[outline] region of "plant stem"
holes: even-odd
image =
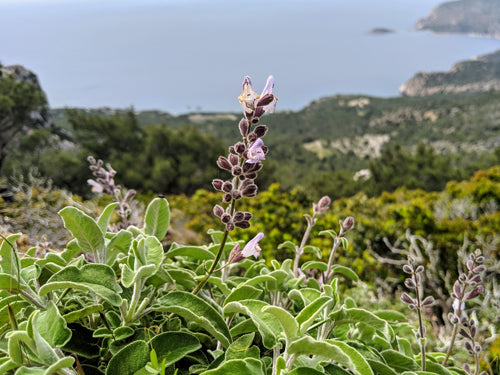
[[[300,245],[296,252],[296,255],[294,261],[294,265],[293,270],[295,277],[298,277],[298,269],[300,257],[302,256],[303,252],[303,250],[306,244],[312,229],[315,224],[315,218],[316,214],[314,213],[312,217],[309,219],[307,215],[306,217],[308,218],[307,222],[308,224]]]
[[[419,328],[420,338],[419,342],[421,350],[421,361],[422,371],[426,371],[425,345],[425,335],[424,331],[422,315],[421,308],[421,302],[419,290],[418,286],[415,288],[416,292],[416,298],[418,302],[417,310],[419,322]]]
[[[223,252],[224,247],[228,237],[229,231],[226,229],[224,232],[223,237],[221,241],[221,243],[214,260],[210,268],[192,292],[192,294],[196,294],[201,290],[208,280],[210,276],[214,271],[215,270],[218,263]]]
[[[130,303],[128,311],[126,316],[125,319],[126,322],[131,322],[133,319],[136,307],[139,301],[140,297],[141,291],[143,284],[141,280],[137,280],[134,284],[133,294]]]

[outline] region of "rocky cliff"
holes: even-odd
[[[448,72],[418,73],[400,87],[399,91],[404,95],[409,96],[421,96],[444,93],[484,92],[494,90],[500,90],[500,50],[493,53],[457,63]]]
[[[439,33],[459,33],[479,35],[500,39],[500,1],[496,0],[458,0],[441,4],[431,11],[428,16],[417,21],[416,28],[420,30],[428,30]]]

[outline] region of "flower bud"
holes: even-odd
[[[268,93],[261,97],[257,103],[257,107],[265,106],[269,104],[274,100],[274,96],[272,93]]]
[[[451,323],[455,325],[456,324],[459,322],[459,318],[454,314],[450,312],[449,314],[448,312],[448,319]]]
[[[237,153],[241,155],[241,154],[245,153],[246,149],[246,148],[244,144],[245,143],[239,142],[234,145],[234,148],[236,152]]]
[[[474,346],[474,349],[475,353],[480,353],[482,349],[480,344],[475,343],[477,344]]]
[[[229,223],[231,220],[231,215],[227,214],[229,213],[225,213],[221,215],[221,221],[225,224]]]
[[[243,229],[248,229],[250,227],[250,223],[247,221],[242,221],[234,223],[235,226],[240,228]]]
[[[484,256],[478,256],[476,259],[476,263],[483,263],[485,259]]]
[[[226,224],[226,230],[228,231],[232,231],[234,228],[235,227],[233,223],[230,223]]]
[[[221,216],[224,212],[223,208],[219,205],[215,205],[213,209],[214,216],[215,214],[217,217],[221,217]]]
[[[220,191],[222,190],[223,180],[219,179],[215,179],[213,180],[212,181],[212,186],[213,186],[215,190]]]
[[[405,281],[405,285],[409,288],[412,289],[416,288],[416,285],[413,279],[409,278],[408,277]]]
[[[232,198],[236,200],[241,198],[242,197],[242,193],[238,190],[234,190],[232,193]]]
[[[421,280],[420,274],[416,273],[414,276],[414,280],[417,285],[420,284]]]
[[[465,299],[465,300],[469,300],[474,298],[478,296],[481,294],[484,288],[482,285],[480,285],[478,286],[470,292],[466,294]]]
[[[467,276],[463,273],[459,275],[459,281],[463,283],[463,282],[467,281]]]
[[[456,294],[456,298],[461,299],[462,295],[462,289],[460,284],[458,280],[454,282],[454,293]]]
[[[232,199],[232,195],[228,193],[227,193],[223,195],[222,200],[225,203],[229,203]]]
[[[229,149],[228,150],[230,154],[235,154],[237,153],[234,146],[229,146]]]
[[[251,219],[253,215],[249,212],[244,212],[244,220],[249,221]]]
[[[253,184],[249,184],[249,185],[245,187],[242,191],[242,195],[248,197],[252,197],[256,195],[257,193],[257,185]]]
[[[92,164],[95,164],[96,162],[95,158],[92,156],[88,156],[87,159],[88,162]]]
[[[424,272],[424,266],[420,265],[419,265],[416,270],[415,272],[417,273],[421,273]]]
[[[222,191],[229,193],[230,192],[233,190],[233,184],[231,182],[227,181],[223,183],[222,187]]]
[[[342,225],[344,232],[346,232],[351,229],[354,225],[354,218],[350,216],[348,216],[344,221]]]
[[[230,171],[231,171],[232,167],[232,166],[229,161],[225,157],[221,156],[220,156],[217,161],[217,165],[222,169],[224,169]]]
[[[466,338],[471,339],[472,339],[470,335],[465,329],[461,328],[459,331],[460,335],[461,335]]]
[[[411,274],[413,271],[412,267],[406,264],[404,265],[403,266],[403,271],[406,273]]]
[[[476,275],[469,281],[470,285],[474,285],[481,282],[482,280],[482,276],[480,275]]]
[[[248,121],[247,120],[243,118],[239,123],[239,127],[242,137],[246,137],[248,133],[249,127]]]
[[[244,216],[245,216],[243,212],[239,211],[238,211],[234,214],[233,219],[234,223],[239,222],[244,220]]]
[[[229,160],[232,165],[235,166],[239,164],[239,158],[238,156],[234,154],[230,154],[229,156]]]
[[[234,166],[232,170],[232,175],[235,176],[240,176],[242,173],[242,168],[239,166]]]
[[[469,271],[472,271],[474,267],[474,261],[472,260],[468,260],[467,263],[467,267]]]
[[[486,270],[486,266],[484,265],[480,265],[476,267],[473,270],[474,273],[481,273],[485,271]]]
[[[256,133],[250,133],[247,138],[250,143],[256,142],[255,141],[257,138],[255,134]]]
[[[422,306],[431,306],[435,303],[435,299],[431,296],[429,296],[425,298],[422,302]]]
[[[401,301],[407,304],[416,304],[416,301],[406,293],[403,293],[401,296]]]
[[[466,350],[470,353],[469,354],[473,355],[474,353],[474,349],[473,351],[472,344],[468,341],[465,342],[465,346]]]
[[[267,126],[263,125],[258,125],[253,131],[258,138],[264,137],[268,129]]]

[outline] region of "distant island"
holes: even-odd
[[[375,27],[368,32],[371,34],[385,34],[394,33],[395,31],[395,30],[383,27]]]
[[[400,93],[406,96],[423,96],[441,93],[448,94],[452,93],[479,92],[485,92],[493,90],[500,90],[500,49],[498,51],[457,63],[447,72],[419,72],[399,88]],[[457,33],[475,35],[500,39],[500,0],[459,0],[441,4],[431,11],[428,16],[417,21],[415,26],[419,30],[428,30],[438,33]]]
[[[476,35],[500,39],[500,1],[496,0],[458,0],[441,4],[431,11],[428,16],[418,20],[416,24],[416,29],[421,30],[427,30],[438,33],[458,33]]]

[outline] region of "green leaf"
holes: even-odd
[[[96,222],[91,217],[74,207],[66,207],[59,211],[59,215],[63,218],[64,225],[72,234],[76,239],[79,246],[83,251],[92,254],[98,263],[104,263],[104,249],[105,247],[104,234]]]
[[[36,354],[39,361],[44,364],[49,366],[55,363],[60,358],[57,354],[54,349],[40,333],[38,328],[38,313],[40,313],[40,310],[35,310],[30,317],[28,324],[28,335],[30,335],[34,341],[36,346]]]
[[[452,373],[446,368],[440,364],[438,363],[431,362],[427,360],[426,361],[426,371],[430,372],[434,374],[445,375],[452,375]]]
[[[391,367],[397,372],[401,372],[409,370],[410,371],[419,371],[420,367],[413,359],[398,352],[389,348],[388,350],[382,351],[381,354],[387,364]]]
[[[287,375],[320,375],[325,373],[323,372],[321,372],[312,368],[304,367],[298,367],[287,373]]]
[[[111,237],[109,242],[107,246],[106,255],[106,264],[111,265],[116,258],[118,254],[128,254],[129,249],[132,242],[133,235],[130,231],[122,229]]]
[[[1,242],[0,249],[0,269],[6,274],[12,275],[14,278],[19,279],[20,275],[21,267],[19,256],[17,250],[17,246],[16,242],[19,237],[21,237],[21,233],[16,233],[18,234],[13,234],[6,237],[7,240],[0,238]],[[12,243],[13,247],[10,247]]]
[[[122,301],[119,294],[123,291],[116,281],[116,276],[114,272],[109,266],[102,264],[88,264],[80,268],[72,266],[67,267],[50,277],[46,284],[41,287],[38,294],[42,296],[54,290],[70,288],[85,290],[93,293],[102,298],[114,306],[120,306]]]
[[[333,230],[323,230],[318,233],[318,235],[322,236],[323,235],[330,235],[334,240],[337,236],[337,233]]]
[[[315,269],[322,271],[326,271],[327,269],[327,263],[321,261],[317,261],[311,260],[313,261],[308,261],[306,262],[300,267],[302,270]]]
[[[367,359],[368,362],[374,372],[379,375],[397,375],[399,374],[386,364],[380,361],[375,360]]]
[[[251,346],[255,337],[255,333],[250,333],[240,337],[232,343],[228,348],[225,354],[225,360],[251,358],[260,359],[260,349],[256,346]]]
[[[66,245],[66,249],[59,255],[67,262],[68,262],[73,258],[82,253],[82,250],[78,243],[76,239],[71,239]]]
[[[290,241],[286,241],[278,245],[278,249],[287,248],[291,249],[294,253],[297,251],[298,247],[297,245]]]
[[[243,300],[231,302],[225,305],[224,310],[224,314],[239,313],[249,316],[254,323],[262,337],[263,344],[266,348],[271,349],[275,346],[277,341],[281,335],[282,329],[279,320],[273,315],[271,313],[262,311],[264,307],[269,305],[265,302],[257,300]]]
[[[240,285],[232,290],[225,300],[224,305],[228,303],[233,301],[237,301],[247,299],[256,299],[262,294],[262,290],[254,287],[250,285]]]
[[[160,241],[164,238],[167,232],[169,226],[170,220],[170,213],[168,201],[164,198],[154,198],[150,203],[147,208],[145,215],[144,222],[144,234],[154,236]]]
[[[334,300],[330,297],[325,296],[321,296],[313,301],[308,305],[297,315],[296,320],[300,327],[299,334],[304,334],[307,330],[314,322],[318,315],[328,308],[333,304]]]
[[[374,375],[369,365],[363,356],[357,351],[345,343],[343,342],[330,340],[318,341],[309,336],[304,336],[294,341],[288,346],[287,350],[289,354],[304,355],[318,355],[333,360],[352,371],[355,375]]]
[[[19,284],[17,276],[13,276],[9,274],[2,273],[1,275],[0,273],[0,289],[5,290],[7,290],[11,292],[17,291],[20,289],[26,289],[26,285]]]
[[[171,248],[166,254],[167,257],[181,256],[185,256],[189,257],[203,261],[204,260],[213,260],[216,256],[204,246],[178,246],[180,247]]]
[[[108,228],[112,213],[119,203],[117,202],[112,202],[105,207],[103,211],[99,217],[97,221],[97,224],[103,233],[106,233]]]
[[[169,312],[179,315],[188,321],[192,321],[197,323],[221,342],[224,347],[228,347],[232,340],[230,332],[224,320],[217,310],[202,299],[190,293],[181,291],[174,291],[163,296],[158,299],[156,304],[151,308],[156,311]]]
[[[138,371],[145,367],[150,358],[150,351],[146,342],[141,340],[137,340],[126,346],[112,356],[106,369],[106,375],[133,375]]]
[[[374,314],[380,318],[387,321],[407,321],[407,319],[406,315],[400,312],[393,310],[376,310],[378,311],[374,311]]]
[[[132,260],[134,269],[132,271],[128,265],[128,264],[122,264],[122,275],[121,282],[127,288],[133,285],[137,280],[149,277],[155,274],[161,266],[163,257],[163,248],[159,240],[153,236],[149,236],[145,238],[141,238],[138,242],[133,244],[133,255],[128,255],[134,259]],[[130,258],[129,259],[129,265],[131,262]]]
[[[155,351],[159,361],[165,361],[165,367],[170,366],[183,358],[190,353],[194,352],[201,348],[201,344],[197,338],[191,334],[184,332],[165,332],[156,336],[151,340],[151,344]]]
[[[262,312],[266,313],[266,312],[271,314],[275,316],[279,321],[288,340],[294,339],[299,333],[299,325],[297,321],[289,312],[282,308],[278,306],[269,305],[262,308]]]
[[[361,323],[368,326],[373,328],[382,334],[387,340],[391,342],[394,340],[395,336],[394,332],[391,326],[384,320],[378,317],[374,314],[364,309],[356,308],[347,309],[343,306],[341,309],[334,312],[330,314],[330,318],[334,321],[335,326],[337,327],[344,324],[354,324]]]
[[[67,327],[65,319],[62,317],[53,301],[49,301],[47,310],[40,312],[36,317],[36,325],[39,333],[47,342],[51,347],[63,347],[70,339],[72,334],[71,330]]]
[[[44,375],[51,375],[59,373],[59,370],[67,369],[68,368],[72,368],[73,365],[75,361],[75,357],[63,357],[54,363],[45,370]]]
[[[116,340],[124,340],[134,335],[135,332],[133,328],[128,326],[121,326],[113,330],[113,335]]]
[[[331,269],[333,273],[341,274],[350,279],[354,281],[358,281],[359,279],[358,275],[351,269],[350,268],[339,265],[332,265]]]
[[[308,245],[303,248],[304,253],[312,253],[316,258],[321,259],[322,257],[322,253],[320,249],[318,247],[310,245]]]
[[[240,335],[258,331],[258,330],[254,323],[251,319],[245,319],[230,329],[230,333],[233,338]]]
[[[203,372],[199,375],[260,375],[265,375],[265,373],[261,361],[253,358],[249,358],[245,359],[236,359],[225,361],[218,367],[214,369]]]

